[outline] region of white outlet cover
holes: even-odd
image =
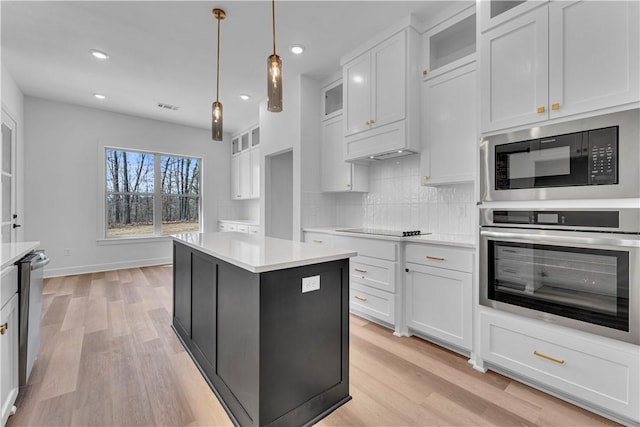
[[[304,293],[319,290],[320,288],[320,277],[321,276],[317,275],[316,276],[312,276],[303,278],[302,281],[302,293]]]

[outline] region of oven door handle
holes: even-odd
[[[498,239],[516,240],[521,242],[542,244],[546,243],[553,244],[572,244],[593,245],[619,247],[623,247],[640,248],[640,240],[637,235],[633,237],[619,234],[604,236],[580,236],[580,231],[570,235],[527,233],[517,233],[502,231],[481,230],[480,235],[483,237]]]

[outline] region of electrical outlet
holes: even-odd
[[[321,276],[317,275],[316,276],[312,276],[303,278],[302,281],[302,293],[310,292],[312,291],[319,290],[320,288],[320,277]]]
[[[70,256],[71,254],[71,249],[69,248],[65,248],[64,251],[64,256]]]

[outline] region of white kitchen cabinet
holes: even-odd
[[[464,182],[473,182],[476,174],[476,141],[478,141],[477,115],[476,64],[474,62],[422,82],[423,145],[421,153],[421,163],[422,185],[437,185]]]
[[[418,125],[416,116],[419,112],[419,98],[416,92],[419,79],[418,71],[415,65],[419,54],[419,41],[417,33],[412,27],[408,27],[356,56],[343,61],[343,97],[344,101],[343,118],[343,130],[345,138],[344,153],[344,160],[354,160],[401,150],[417,151],[419,148],[417,131]]]
[[[247,220],[220,220],[218,223],[218,232],[237,232],[253,234],[259,234],[259,226],[255,222]]]
[[[481,102],[481,131],[486,132],[547,120],[548,88],[548,8],[541,7],[510,21],[481,36],[480,46],[481,64],[480,74]]]
[[[9,416],[15,412],[14,404],[17,397],[19,388],[18,373],[18,294],[14,293],[7,303],[0,310],[0,412],[0,425],[4,426]],[[6,280],[4,274],[2,280]]]
[[[549,3],[549,119],[640,101],[640,4],[637,0],[625,1],[553,1]]]
[[[255,126],[232,138],[239,147],[239,151],[234,154],[232,144],[231,173],[231,195],[234,200],[259,198],[260,194],[260,150],[259,127]]]
[[[321,187],[323,192],[364,192],[368,191],[368,172],[369,168],[367,165],[350,163],[345,161],[343,157],[343,149],[344,141],[342,125],[342,115],[337,115],[330,119],[322,122],[321,135]]]
[[[464,10],[438,25],[423,34],[423,78],[428,79],[450,71],[475,60],[476,44],[476,18],[475,5]]]
[[[311,232],[304,232],[304,242],[327,247],[334,247],[333,240],[333,236],[330,234]]]
[[[506,22],[543,4],[549,2],[549,0],[483,0],[477,2],[478,6],[479,24],[480,32],[484,32]]]
[[[538,385],[561,396],[631,421],[629,424],[639,424],[640,417],[640,348],[635,345],[594,336],[549,324],[487,309],[480,314],[481,341],[479,354],[481,359],[497,369]]]
[[[628,104],[640,101],[639,3],[635,1],[553,1],[494,28],[480,36],[482,133],[541,122],[546,120]]]
[[[409,330],[442,343],[469,352],[472,347],[472,315],[473,257],[471,252],[462,249],[444,248],[434,245],[407,244],[405,249],[407,265],[405,278],[406,292],[406,319]]]
[[[339,78],[324,86],[321,91],[322,95],[321,99],[322,101],[322,120],[327,120],[342,114],[343,106],[343,88],[342,79]]]

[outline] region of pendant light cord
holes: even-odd
[[[272,0],[272,23],[273,43],[273,54],[276,55],[276,44],[275,25],[275,0]]]
[[[220,17],[216,20],[218,21],[217,32],[217,56],[216,75],[216,102],[219,102],[219,72],[220,44]]]

